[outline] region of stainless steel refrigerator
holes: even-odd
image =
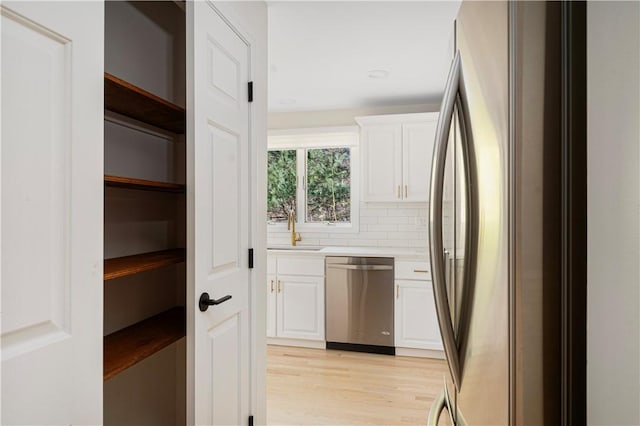
[[[566,420],[567,383],[569,351],[565,313],[568,300],[563,294],[564,254],[572,252],[562,243],[566,231],[563,187],[566,159],[563,153],[567,105],[567,38],[570,34],[565,8],[558,2],[491,2],[463,1],[455,25],[455,47],[439,118],[432,163],[429,232],[434,295],[449,372],[443,379],[443,389],[431,407],[427,424],[452,423],[460,425],[560,424]]]

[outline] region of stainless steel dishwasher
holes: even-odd
[[[325,314],[326,345],[327,349],[338,349],[389,354],[395,354],[394,341],[394,258],[364,257],[326,257]]]

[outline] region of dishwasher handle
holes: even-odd
[[[356,270],[373,271],[377,271],[392,270],[394,266],[386,265],[362,265],[340,264],[327,264],[327,268],[335,269]]]

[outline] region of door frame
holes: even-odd
[[[247,46],[248,52],[249,81],[253,81],[253,100],[249,105],[249,216],[248,245],[254,250],[254,267],[249,272],[249,341],[250,383],[249,410],[256,424],[266,424],[266,287],[262,285],[266,277],[266,220],[266,188],[259,184],[261,174],[266,175],[267,141],[267,16],[266,4],[259,2],[214,2],[207,0],[208,5],[220,16]],[[195,406],[194,389],[195,365],[194,317],[198,304],[195,292],[194,269],[195,262],[194,251],[194,214],[195,202],[193,188],[195,177],[193,173],[193,147],[186,138],[187,166],[187,280],[186,284],[187,346],[186,390],[187,400],[187,424],[194,424]],[[193,74],[193,51],[189,50],[193,44],[187,21],[187,117],[192,114]]]

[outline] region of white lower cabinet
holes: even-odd
[[[433,296],[431,281],[396,280],[395,327],[395,346],[400,347],[420,349],[443,350]]]
[[[324,257],[282,254],[269,254],[267,261],[267,336],[271,344],[278,344],[321,347],[325,339],[325,292]],[[405,260],[395,260],[395,285],[394,326],[395,344],[398,354],[414,356],[441,357],[443,348],[441,341],[431,281],[430,265],[427,261]]]
[[[295,344],[296,339],[319,341],[324,341],[325,336],[324,327],[324,257],[295,257],[268,255],[267,293],[267,337],[271,338],[273,343],[278,341],[272,339],[287,339],[285,344]]]
[[[429,356],[437,355],[432,351],[442,351],[443,349],[434,300],[429,262],[423,261],[397,260],[395,264],[395,279],[396,293],[394,309],[394,324],[395,344],[396,348],[428,350],[430,354],[423,354]]]
[[[318,340],[324,340],[324,277],[278,276],[278,286],[276,315],[277,321],[277,337],[286,338]]]

